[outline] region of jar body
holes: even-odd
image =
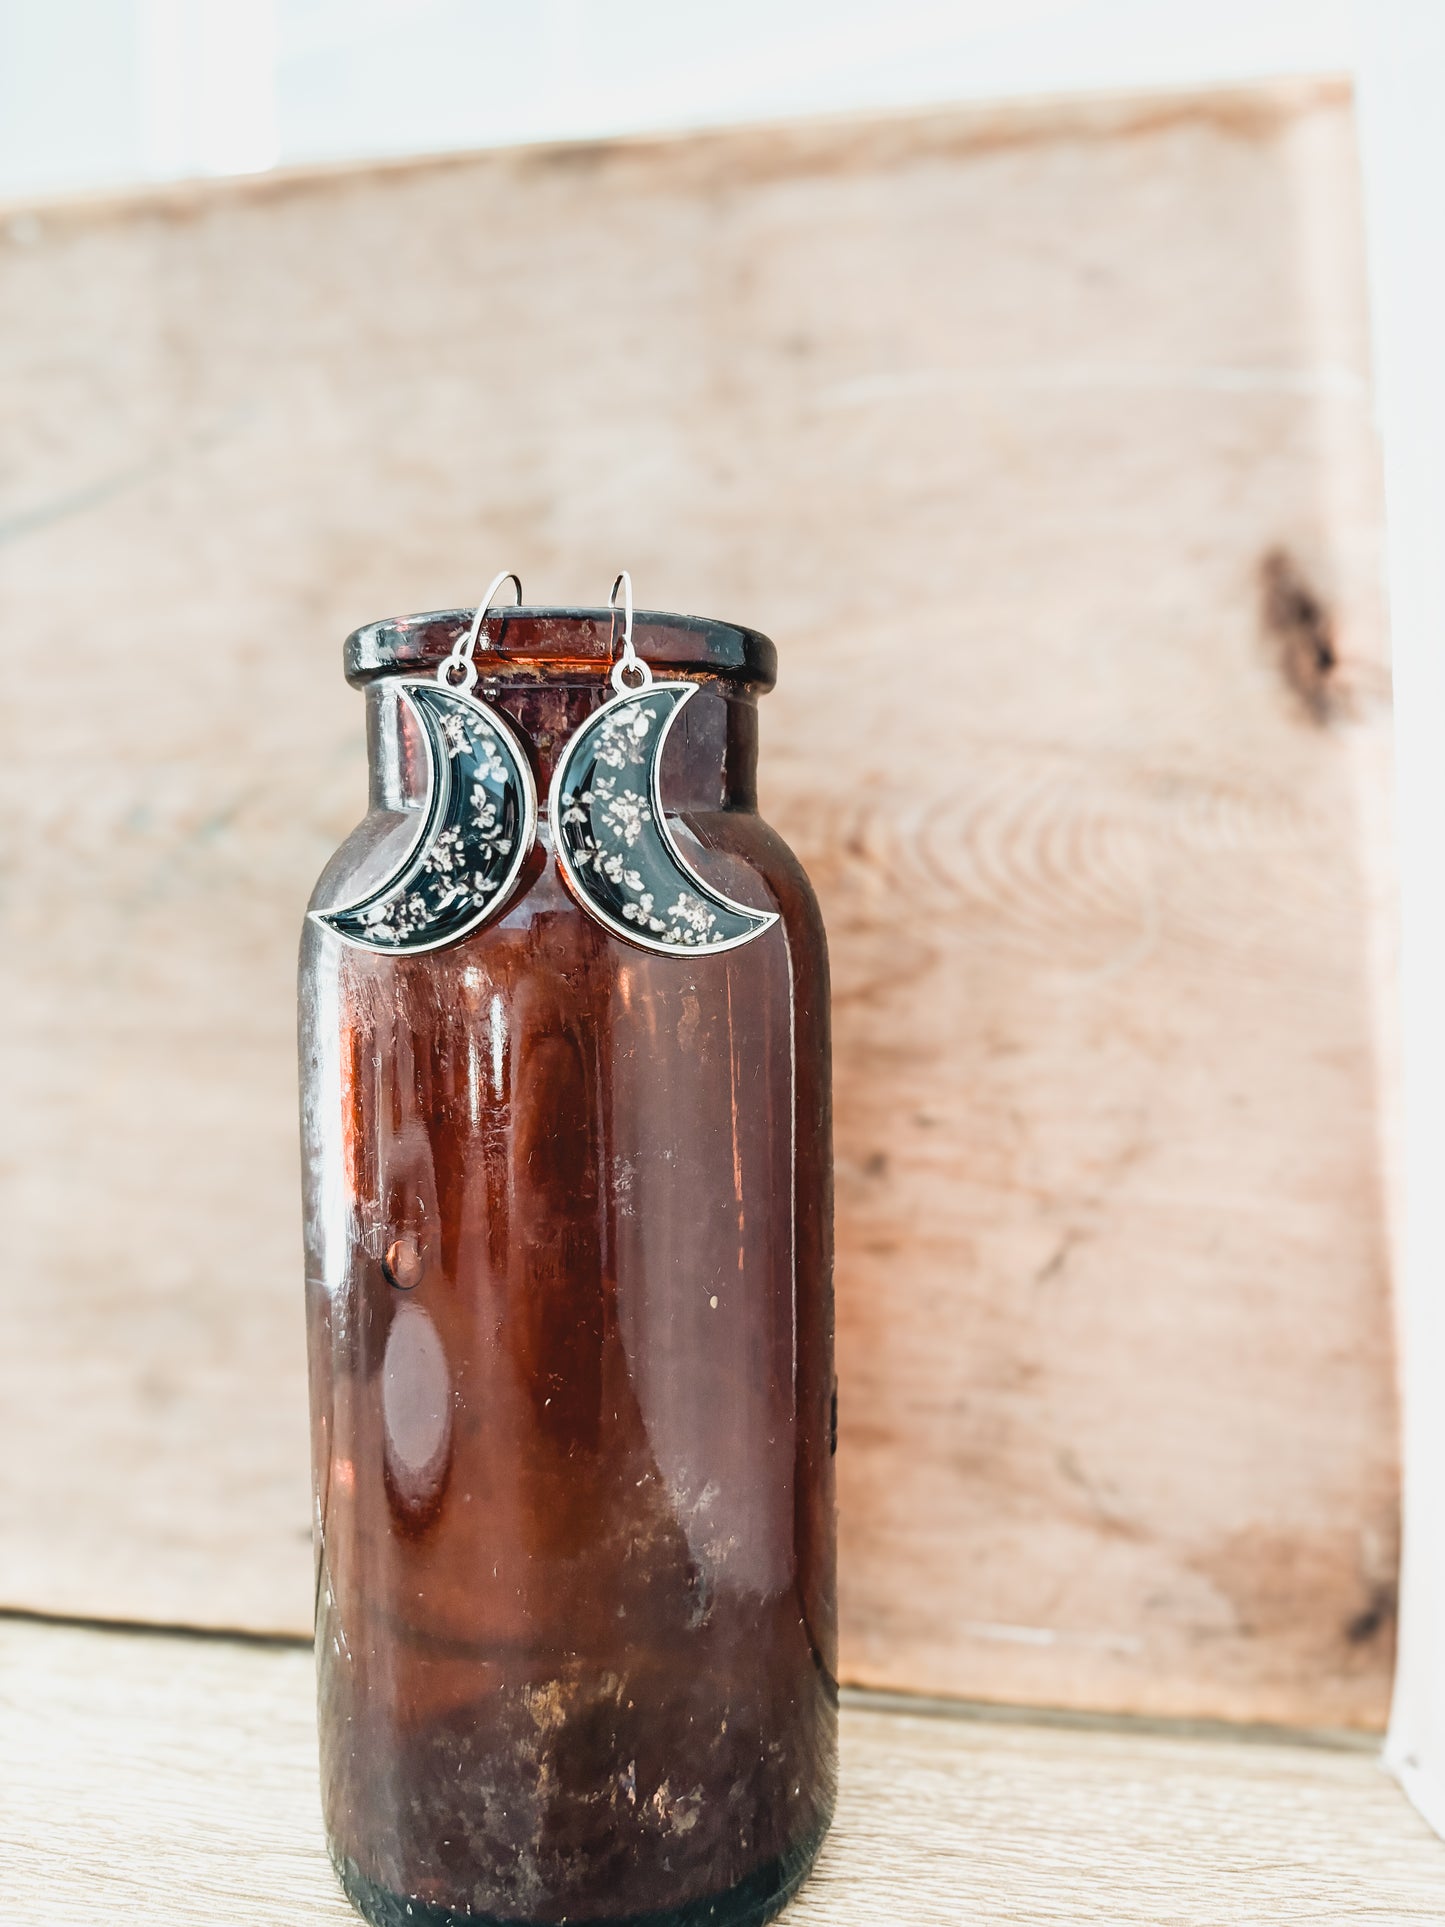
[[[826,960],[816,908],[797,864],[751,809],[753,691],[700,675],[661,770],[675,835],[710,883],[781,920],[748,945],[717,955],[658,956],[619,942],[584,914],[560,885],[544,836],[505,915],[451,948],[405,957],[351,948],[310,920],[303,948],[301,1017],[323,1806],[332,1852],[351,1897],[376,1921],[762,1921],[783,1902],[809,1866],[832,1812],[836,1735],[830,1140]],[[317,887],[317,905],[348,902],[415,825],[418,762],[385,677],[371,684],[374,809]],[[565,737],[608,693],[601,665],[542,659],[505,665],[478,690],[518,726],[544,784]]]

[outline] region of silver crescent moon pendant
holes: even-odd
[[[573,735],[555,769],[548,800],[552,844],[564,881],[584,909],[613,934],[646,950],[673,955],[722,952],[749,942],[779,920],[776,913],[753,911],[721,894],[698,877],[682,856],[667,825],[658,782],[662,752],[671,724],[699,685],[685,682],[669,682],[624,692],[603,704]]]
[[[500,715],[461,690],[445,688],[433,680],[399,680],[395,688],[417,722],[427,758],[428,790],[420,830],[402,864],[358,902],[310,915],[350,944],[372,951],[413,954],[456,943],[498,912],[513,886],[535,838],[537,815],[536,789],[530,765],[516,733]]]

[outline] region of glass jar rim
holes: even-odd
[[[475,654],[479,671],[547,681],[562,673],[606,675],[611,668],[613,618],[608,608],[520,607],[493,607],[483,623]],[[769,638],[757,631],[717,620],[641,609],[634,614],[633,642],[639,656],[657,669],[705,675],[760,693],[772,688],[776,679],[776,648]],[[377,621],[354,630],[344,645],[345,675],[357,687],[388,675],[431,673],[467,636],[475,613],[473,608],[434,611]]]

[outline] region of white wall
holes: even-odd
[[[1361,110],[1378,406],[1385,470],[1403,907],[1404,1235],[1398,1294],[1404,1426],[1404,1534],[1399,1657],[1387,1758],[1428,1819],[1445,1833],[1445,1323],[1445,849],[1445,413],[1445,10],[1437,0],[1361,0]]]
[[[729,0],[729,5],[657,0],[0,0],[0,195],[9,198],[299,162],[582,136],[954,99],[1182,85],[1345,70],[1352,65],[1350,0]]]

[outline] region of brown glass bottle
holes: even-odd
[[[611,937],[566,894],[547,846],[546,821],[506,914],[454,946],[407,957],[353,948],[308,919],[301,966],[301,1052],[317,1550],[317,1634],[323,1803],[331,1852],[350,1897],[376,1923],[758,1923],[802,1881],[829,1823],[836,1775],[831,1188],[827,959],[814,897],[795,859],[755,814],[756,698],[774,679],[768,640],[725,624],[638,614],[635,645],[657,673],[700,683],[665,744],[661,791],[687,858],[716,889],[781,921],[741,948],[717,955],[656,956]],[[467,626],[467,611],[372,625],[347,642],[347,674],[368,696],[372,809],[321,878],[314,906],[344,904],[408,835],[427,782],[425,756],[386,678],[435,668]],[[607,613],[520,610],[488,618],[476,693],[518,726],[544,798],[558,750],[609,692]]]

